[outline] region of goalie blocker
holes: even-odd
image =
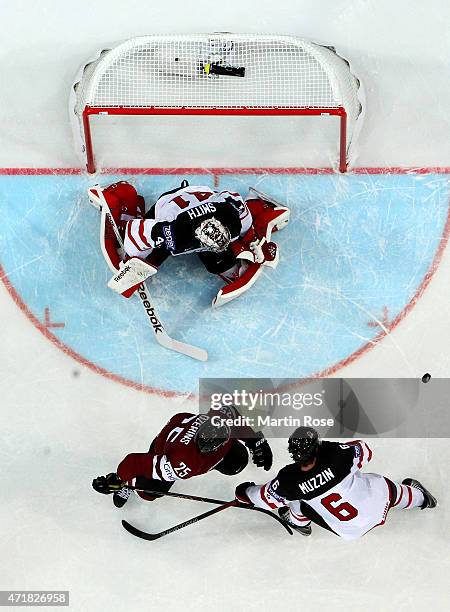
[[[120,262],[119,267],[119,273],[111,278],[108,283],[108,287],[128,298],[138,289],[139,285],[152,275],[156,274],[157,268],[135,257],[134,257],[124,262]]]
[[[102,214],[100,237],[102,251],[108,264],[114,275],[108,283],[109,288],[129,298],[144,280],[154,275],[168,256],[196,252],[208,271],[219,276],[227,283],[219,291],[211,303],[215,307],[222,305],[241,295],[253,285],[260,275],[264,266],[275,268],[279,258],[277,245],[270,240],[272,232],[279,231],[288,223],[290,210],[252,187],[245,203],[239,194],[229,191],[216,192],[205,186],[188,186],[185,180],[179,188],[161,195],[154,206],[145,214],[145,201],[128,182],[122,181],[102,190],[124,242],[124,250],[120,249],[115,235],[111,232],[96,189],[88,189],[89,200]]]

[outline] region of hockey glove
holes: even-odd
[[[106,476],[101,476],[94,479],[92,483],[94,490],[102,494],[110,494],[120,490],[128,484],[123,481],[118,477],[116,473],[111,473]]]
[[[238,502],[248,505],[252,506],[254,505],[248,497],[246,492],[247,488],[251,486],[255,486],[255,482],[245,482],[238,485],[235,490],[235,497]]]
[[[269,444],[265,438],[263,433],[261,431],[256,433],[256,437],[251,439],[247,439],[245,443],[251,454],[253,463],[258,467],[263,467],[266,472],[272,467],[273,459],[272,451]]]

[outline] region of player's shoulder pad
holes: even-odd
[[[337,452],[338,453],[349,448],[347,445],[337,441],[322,441],[320,446],[321,452],[322,453],[333,453]]]
[[[219,407],[221,408],[211,409],[208,414],[213,415],[218,413],[223,417],[227,419],[235,419],[241,415],[234,405],[227,406],[223,405]]]
[[[276,477],[272,479],[269,489],[269,493],[275,497],[278,501],[282,501],[284,499],[296,499],[297,495],[297,484],[301,475],[297,464],[293,463],[282,468],[278,473]]]
[[[362,448],[362,444],[361,440],[350,440],[352,441],[347,441],[339,444],[342,449],[350,449],[357,457],[361,452]]]
[[[372,457],[372,450],[366,442],[362,440],[355,440],[350,442],[346,443],[353,451],[355,458],[359,459],[358,463],[358,467],[362,467],[363,463],[367,463],[371,461]]]
[[[241,215],[245,215],[248,210],[247,206],[242,197],[239,193],[224,191],[219,194],[223,199],[223,202],[230,205]]]
[[[180,412],[172,416],[168,422],[170,423],[174,421],[179,421],[196,416],[199,416],[192,413],[186,412]]]
[[[277,475],[276,479],[282,484],[285,483],[290,483],[294,479],[298,478],[299,470],[299,466],[295,463],[291,463],[281,468]]]
[[[334,457],[348,457],[349,459],[353,459],[355,455],[355,446],[343,442],[323,441],[321,445],[320,455],[326,460],[330,461]]]

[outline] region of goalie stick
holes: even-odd
[[[240,503],[235,500],[233,502],[185,494],[169,492],[158,492],[139,488],[132,486],[128,486],[129,489],[142,492],[151,495],[165,496],[219,505],[220,507],[209,511],[173,527],[156,534],[147,533],[135,527],[126,521],[122,521],[123,527],[131,534],[142,539],[151,540],[157,539],[182,528],[190,525],[217,512],[232,506],[238,508],[256,511],[268,515],[278,522],[292,535],[292,531],[288,524],[275,514],[268,510]]]
[[[175,351],[201,361],[205,361],[209,358],[206,350],[174,339],[169,336],[156,313],[155,308],[152,304],[150,294],[144,280],[139,286],[137,292],[144,310],[153,330],[156,339],[159,344],[167,349]],[[100,186],[97,184],[90,189],[95,189],[101,202],[102,214],[111,226],[122,251],[124,254],[124,245],[123,241]],[[102,252],[104,252],[104,242],[101,241]],[[110,258],[105,257],[108,263]],[[104,225],[102,222],[102,229]]]
[[[276,200],[275,199],[264,192],[260,191],[253,187],[249,187],[249,192],[256,194],[257,197],[276,206],[280,206],[285,207],[285,205]]]

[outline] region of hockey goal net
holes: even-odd
[[[95,115],[243,115],[251,116],[274,115],[337,116],[340,125],[339,156],[338,168],[343,173],[347,169],[350,148],[355,139],[362,108],[359,96],[360,83],[351,71],[349,63],[331,48],[290,36],[254,35],[219,33],[201,35],[147,36],[131,39],[112,49],[105,50],[82,68],[72,89],[70,111],[77,143],[85,159],[88,172],[95,172],[94,142],[91,118]]]

